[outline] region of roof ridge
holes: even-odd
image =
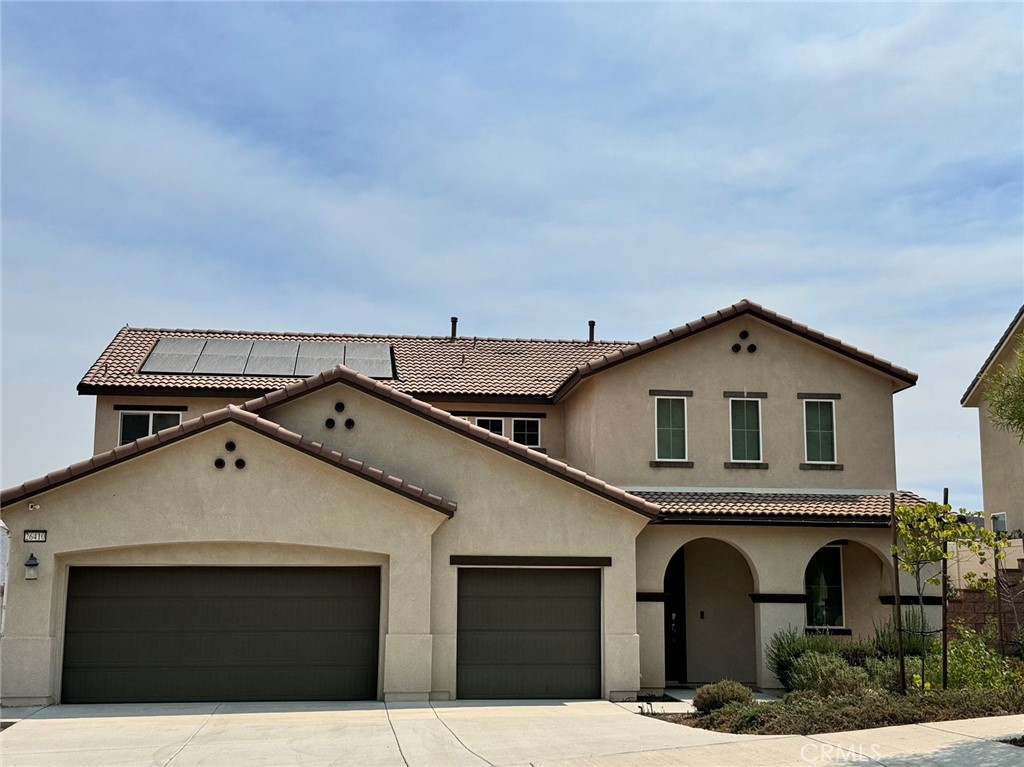
[[[361,338],[415,340],[432,341],[452,341],[451,335],[432,335],[320,331],[283,331],[234,329],[145,327],[125,326],[120,329],[119,334],[126,332],[203,334],[210,335],[271,335],[275,336]],[[532,343],[550,343],[596,345],[601,344],[630,345],[637,342],[627,340],[597,339],[593,341],[583,338],[558,338],[457,335],[455,341],[494,341]]]
[[[655,518],[661,509],[642,498],[576,468],[515,442],[507,437],[498,435],[418,399],[383,382],[365,376],[343,365],[336,367],[248,401],[241,408],[256,413],[312,392],[338,381],[355,384],[372,395],[401,407],[408,411],[433,420],[454,431],[460,431],[480,442],[507,454],[533,464],[555,475],[616,502],[650,518]]]
[[[8,505],[83,477],[124,461],[155,450],[227,421],[232,421],[261,433],[276,441],[338,466],[349,473],[358,475],[390,490],[406,495],[419,502],[452,517],[457,509],[457,503],[363,462],[328,448],[255,413],[231,404],[222,408],[202,414],[197,417],[76,463],[0,492],[0,504]]]

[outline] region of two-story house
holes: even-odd
[[[475,338],[453,332],[446,336],[375,336],[123,328],[84,376],[78,392],[96,397],[95,456],[2,492],[3,518],[11,530],[13,563],[3,655],[3,702],[286,699],[622,698],[730,677],[768,689],[779,686],[765,662],[765,645],[782,628],[851,635],[869,634],[893,611],[893,571],[888,554],[890,501],[921,500],[896,488],[892,395],[915,384],[916,374],[746,300],[640,343],[593,340],[555,340]]]

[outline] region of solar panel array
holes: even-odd
[[[354,343],[224,339],[164,338],[159,339],[141,369],[141,373],[305,377],[312,376],[341,364],[372,378],[395,379],[392,345],[380,343]]]

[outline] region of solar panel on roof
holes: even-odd
[[[195,366],[206,343],[206,339],[182,338],[160,338],[139,371],[146,373],[192,373]]]
[[[300,343],[296,341],[284,341],[258,340],[254,343],[244,370],[244,375],[267,376],[295,376],[296,361]]]
[[[353,344],[346,344],[344,365],[368,377],[377,378],[393,378],[394,374],[391,350],[391,345],[380,343],[371,343]]]
[[[253,345],[252,341],[237,339],[210,339],[205,345],[193,371],[194,373],[239,375],[244,372],[247,360]]]
[[[340,364],[344,364],[345,352],[345,344],[333,342],[302,342],[300,344],[294,372],[295,376],[309,377],[333,368]]]

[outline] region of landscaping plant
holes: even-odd
[[[698,712],[705,714],[723,707],[729,704],[739,704],[748,705],[753,704],[753,693],[751,689],[739,682],[732,680],[722,680],[722,681],[700,687],[696,690],[693,700],[693,705]]]

